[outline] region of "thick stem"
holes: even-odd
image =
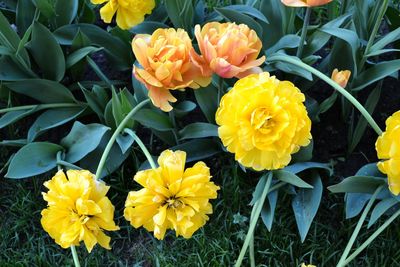
[[[300,60],[289,56],[283,55],[276,55],[269,58],[269,61],[281,61],[293,64],[302,68],[312,73],[330,85],[341,94],[350,102],[357,108],[378,135],[382,135],[382,131],[378,125],[369,113],[358,100],[342,87],[327,76],[321,72],[314,68],[306,64]]]
[[[253,235],[255,227],[256,227],[257,221],[260,215],[262,208],[270,187],[272,179],[272,173],[268,173],[267,175],[268,175],[267,181],[263,192],[261,197],[256,203],[253,208],[255,210],[253,219],[250,222],[250,226],[243,245],[239,256],[235,264],[235,267],[240,267],[248,247]]]
[[[249,245],[249,251],[250,265],[251,267],[255,267],[256,266],[255,261],[254,243],[254,231],[251,236],[250,242]],[[256,207],[255,206],[259,203],[256,203],[251,213],[250,220],[251,222],[254,218],[254,215]]]
[[[73,258],[75,267],[80,267],[80,263],[79,260],[75,246],[72,245],[70,248],[71,248]]]
[[[112,147],[115,141],[118,136],[123,130],[125,126],[131,118],[132,117],[144,106],[150,102],[150,98],[141,102],[132,109],[121,122],[113,134],[108,143],[103,153],[101,158],[95,175],[96,179],[99,179],[103,170],[105,163],[105,162]]]
[[[146,157],[146,158],[150,164],[150,165],[152,169],[156,169],[157,167],[150,153],[144,144],[138,136],[130,129],[125,129],[124,132],[130,135],[135,141],[139,146],[142,151]]]
[[[400,214],[400,210],[399,210],[395,213],[381,226],[355,251],[344,261],[343,266],[347,265],[349,263],[365,249],[369,244],[373,242],[373,240],[387,228]]]
[[[54,103],[52,104],[45,104],[33,105],[19,106],[1,109],[0,110],[0,114],[9,112],[14,111],[27,110],[32,109],[36,107],[37,112],[38,111],[44,109],[57,108],[74,107],[78,107],[83,106],[82,104],[70,103]]]
[[[303,50],[304,44],[306,37],[307,33],[307,29],[309,25],[310,18],[311,12],[311,8],[309,7],[306,8],[306,13],[304,19],[303,26],[301,34],[301,37],[300,44],[297,51],[296,56],[299,58],[301,58]]]
[[[381,190],[382,190],[383,186],[381,186],[377,188],[369,201],[360,218],[345,249],[337,265],[337,267],[341,267],[345,266],[344,262],[346,259],[356,239],[369,212],[377,196]]]

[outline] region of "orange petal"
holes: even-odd
[[[152,102],[155,106],[160,108],[162,110],[167,112],[172,110],[172,107],[169,102],[176,102],[177,100],[170,92],[168,89],[157,87],[152,86],[148,86],[149,94],[149,96]]]

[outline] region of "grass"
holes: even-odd
[[[231,165],[225,157],[224,162],[216,162],[223,168],[212,168],[220,172],[214,174],[216,183],[222,185],[218,199],[213,202],[215,212],[206,226],[200,230],[189,240],[174,237],[170,232],[164,241],[158,241],[143,229],[135,230],[122,218],[123,206],[128,189],[136,188],[132,181],[132,173],[125,169],[108,179],[107,183],[112,186],[109,195],[116,208],[116,219],[121,228],[120,232],[112,233],[112,250],[108,251],[98,246],[89,255],[83,246],[77,249],[83,266],[232,266],[239,253],[248,225],[249,205],[251,193],[258,177],[251,173],[246,174]],[[257,266],[298,266],[303,262],[316,264],[320,266],[334,266],[338,260],[357,220],[344,220],[342,196],[325,193],[322,204],[305,242],[300,242],[290,203],[290,197],[280,193],[279,201],[272,232],[268,232],[261,221],[256,230],[255,245]],[[0,180],[0,266],[69,266],[73,264],[70,250],[64,250],[55,244],[42,229],[40,223],[40,211],[46,206],[41,196],[42,186],[45,177],[38,177],[28,180]],[[397,244],[399,227],[394,224],[386,231],[354,262],[349,266],[400,266],[400,254]],[[366,239],[369,232],[361,235],[360,240]],[[244,266],[249,266],[247,260]]]

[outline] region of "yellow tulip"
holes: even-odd
[[[94,4],[100,4],[107,3],[100,9],[100,13],[102,20],[106,23],[111,23],[112,19],[116,12],[116,21],[118,26],[122,29],[128,29],[144,21],[144,16],[151,13],[155,6],[155,0],[90,0]]]
[[[103,230],[112,231],[120,230],[113,221],[114,211],[114,207],[106,195],[109,189],[104,182],[95,180],[95,176],[88,171],[69,170],[66,174],[62,171],[58,171],[52,179],[44,183],[44,186],[50,190],[46,193],[43,193],[44,200],[48,202],[48,207],[41,212],[41,223],[44,229],[61,247],[66,248],[79,245],[82,240],[90,253],[96,243],[109,250],[110,237],[105,234]]]
[[[200,69],[191,61],[189,53],[192,48],[192,44],[187,32],[182,29],[176,30],[171,28],[169,29],[158,29],[152,35],[142,34],[136,35],[132,42],[132,48],[138,62],[140,63],[141,67],[134,66],[133,72],[136,78],[145,85],[149,91],[149,95],[154,105],[160,108],[164,111],[169,111],[173,108],[168,102],[175,102],[176,98],[171,94],[169,90],[183,90],[187,87],[195,89],[207,86],[211,80],[210,76],[206,76],[202,75]]]
[[[281,0],[282,3],[287,6],[294,7],[310,7],[321,6],[329,3],[333,1],[331,0]]]
[[[218,131],[219,136],[228,151],[235,154],[235,159],[245,167],[250,167],[258,171],[279,169],[288,165],[291,160],[291,155],[299,150],[301,146],[306,146],[310,143],[311,135],[311,123],[304,105],[305,97],[298,88],[288,81],[281,81],[265,72],[260,74],[253,74],[239,80],[229,92],[223,96],[216,114],[216,121],[219,126]]]
[[[311,264],[307,265],[304,263],[302,263],[301,267],[316,267],[316,266]]]
[[[262,70],[258,66],[262,64],[265,60],[265,55],[257,59],[262,47],[261,41],[254,30],[250,29],[247,25],[243,24],[211,22],[200,28],[200,24],[195,26],[195,34],[201,54],[201,57],[193,49],[191,55],[194,62],[201,68],[204,75],[210,75],[214,72],[224,78],[230,78],[234,77],[241,78],[253,73],[260,73]]]
[[[209,202],[209,199],[216,199],[219,187],[209,180],[211,179],[209,168],[202,162],[197,162],[193,167],[185,169],[186,153],[182,151],[175,151],[167,150],[162,153],[158,159],[159,167],[156,169],[151,169],[139,172],[135,175],[134,180],[144,187],[142,190],[130,192],[126,201],[124,215],[134,228],[138,228],[142,226],[149,231],[154,232],[154,236],[161,241],[164,237],[167,229],[171,229],[175,230],[176,236],[182,236],[186,238],[190,238],[194,232],[204,225],[209,218],[207,215],[212,214],[212,206]]]
[[[337,83],[342,87],[345,88],[348,82],[351,75],[351,71],[348,70],[338,71],[339,70],[335,68],[332,73],[331,78],[331,79]]]
[[[399,195],[400,191],[400,111],[397,111],[390,117],[386,120],[386,130],[382,135],[378,137],[376,144],[377,155],[380,160],[383,160],[378,163],[378,168],[382,173],[387,174],[389,187],[390,191],[395,195]]]

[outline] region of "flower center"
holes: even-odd
[[[273,115],[271,113],[267,108],[263,107],[258,107],[252,112],[250,122],[253,128],[265,134],[271,131],[272,128],[274,127],[275,123],[273,119]]]
[[[178,199],[172,198],[171,198],[167,200],[168,207],[171,208],[179,208],[183,206],[184,205],[182,201]]]

